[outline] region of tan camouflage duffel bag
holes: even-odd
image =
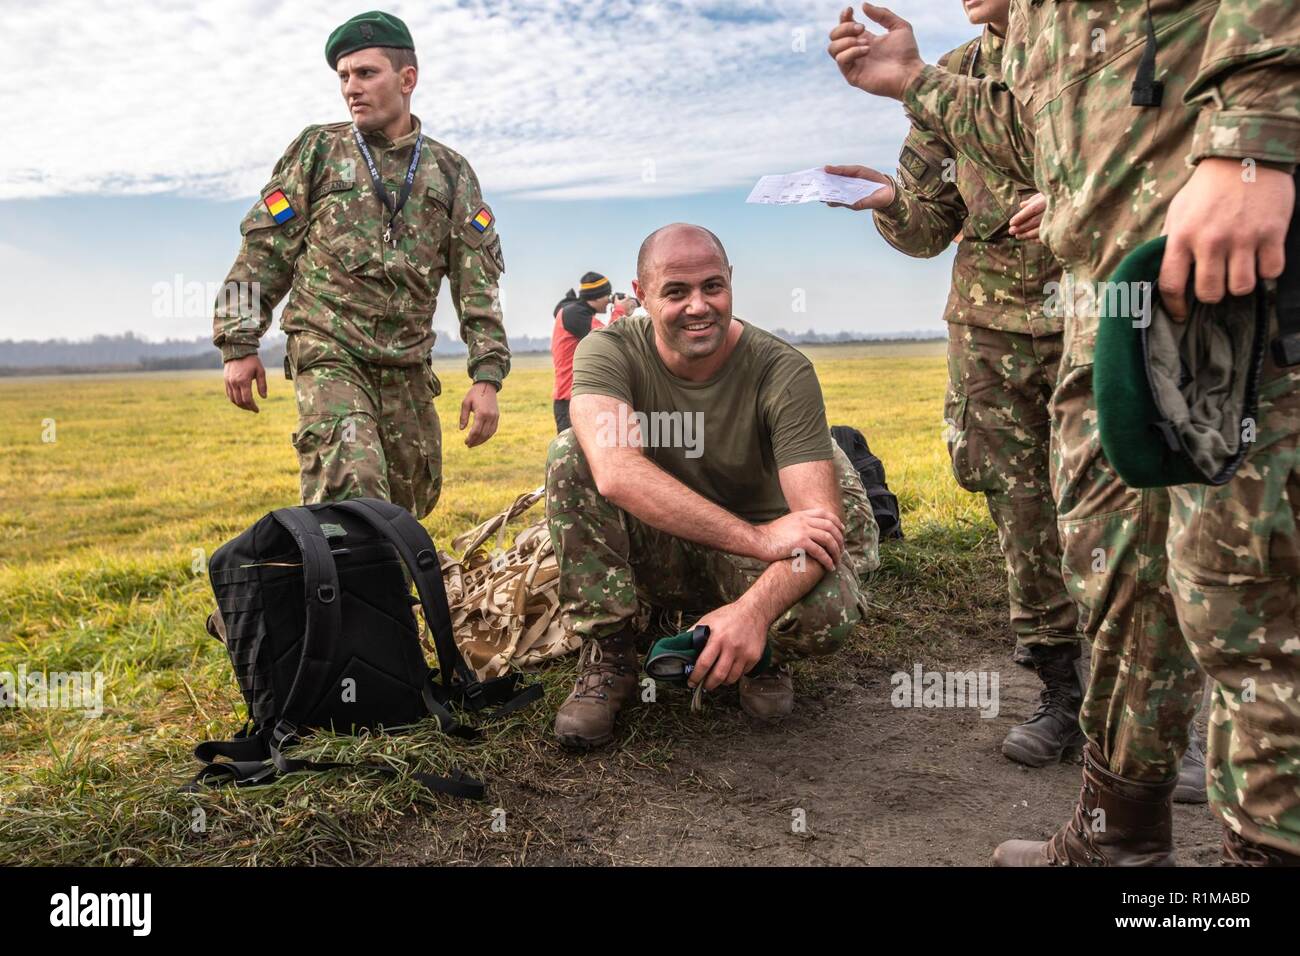
[[[442,553],[441,564],[451,613],[453,632],[462,655],[482,681],[507,673],[511,667],[528,668],[579,649],[581,638],[564,634],[559,615],[558,566],[544,516],[516,534],[512,546],[506,547],[507,525],[544,497],[544,487],[519,496],[507,510],[452,540],[451,547],[460,559]],[[495,547],[486,547],[495,534]]]

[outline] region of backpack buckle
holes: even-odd
[[[271,745],[278,750],[291,745],[298,740],[297,729],[293,724],[285,720],[280,720],[271,732]]]
[[[484,686],[481,681],[475,680],[464,686],[462,690],[463,697],[466,702],[469,709],[476,711],[483,709],[488,703],[486,697]]]
[[[321,604],[330,604],[336,599],[336,592],[334,587],[325,583],[317,588],[317,597]]]

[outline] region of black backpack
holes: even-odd
[[[870,502],[880,533],[880,540],[893,539],[903,539],[900,508],[897,498],[889,489],[886,483],[884,466],[880,459],[871,452],[865,438],[859,430],[844,425],[831,427],[832,438],[846,454],[858,473]]]
[[[406,510],[379,499],[360,498],[343,502],[278,509],[214,552],[209,569],[225,643],[251,719],[233,740],[200,742],[193,753],[204,766],[188,787],[224,783],[245,786],[268,783],[280,773],[349,767],[393,775],[387,765],[323,763],[288,759],[281,752],[309,730],[324,728],[347,734],[361,730],[404,730],[432,713],[443,732],[471,740],[479,732],[453,716],[453,707],[500,717],[542,697],[539,683],[520,688],[518,673],[481,683],[460,654],[453,635],[447,598],[435,546],[424,528]],[[410,775],[434,791],[480,799],[486,786],[457,769],[451,777],[417,773]],[[427,666],[413,607],[419,603],[432,633],[440,670]],[[404,568],[417,585],[418,601],[412,596]]]

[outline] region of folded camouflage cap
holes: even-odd
[[[325,47],[325,55],[331,69],[335,69],[339,58],[358,50],[374,47],[389,47],[415,50],[413,40],[405,23],[395,16],[379,11],[371,11],[353,17],[337,28],[330,34]]]
[[[1266,293],[1226,297],[1216,305],[1198,302],[1188,288],[1189,312],[1186,321],[1175,321],[1164,308],[1156,285],[1165,249],[1165,236],[1144,243],[1128,255],[1098,293],[1100,317],[1094,359],[1094,384],[1100,439],[1107,458],[1127,485],[1134,488],[1161,487],[1190,483],[1220,485],[1229,481],[1247,455],[1257,423],[1259,383],[1268,338],[1269,312]]]

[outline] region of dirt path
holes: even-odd
[[[758,726],[737,710],[733,691],[710,703],[719,721],[706,732],[674,745],[668,772],[643,770],[626,750],[575,758],[546,787],[500,783],[494,802],[507,810],[509,825],[494,853],[475,838],[465,861],[551,864],[914,865],[986,865],[997,842],[1010,837],[1045,838],[1072,809],[1081,780],[1077,764],[1029,771],[1005,759],[997,749],[1007,729],[1031,708],[1037,693],[1036,677],[1006,660],[985,658],[966,667],[999,672],[1001,713],[986,720],[974,708],[906,709],[891,706],[889,672],[875,667],[846,682],[820,683],[816,676],[799,680],[796,715],[777,727]],[[1181,864],[1216,863],[1220,828],[1206,806],[1177,807],[1174,820]],[[385,862],[433,862],[408,845]],[[807,829],[800,833],[792,826],[800,809]]]

